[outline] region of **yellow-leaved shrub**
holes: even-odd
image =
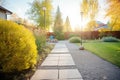
[[[31,32],[23,26],[17,24],[11,21],[1,20],[0,21],[0,71],[6,72],[21,71],[26,69],[33,68],[37,62],[37,48],[35,43],[35,39],[32,33],[33,32]]]

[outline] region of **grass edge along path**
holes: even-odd
[[[120,69],[120,42],[101,42],[97,41],[99,42],[95,41],[95,43],[93,40],[92,42],[88,42],[84,43],[83,44],[86,50],[87,50],[98,56],[107,61],[112,62],[110,63],[117,65]],[[80,45],[78,42],[77,45]]]

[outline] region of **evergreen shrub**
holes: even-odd
[[[5,72],[11,72],[20,71],[32,68],[36,65],[37,61],[37,48],[35,43],[35,39],[32,33],[33,32],[31,32],[23,26],[17,24],[13,22],[4,20],[0,20],[0,71]]]
[[[102,40],[104,42],[118,42],[120,40],[114,37],[108,36],[110,37],[103,37]]]
[[[71,37],[69,40],[69,42],[74,43],[80,43],[81,41],[80,37]]]

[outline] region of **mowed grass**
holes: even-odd
[[[94,41],[91,41],[83,43],[84,46],[86,50],[90,51],[91,52],[92,52],[102,58],[118,66],[119,68],[120,66],[120,42],[106,42]]]

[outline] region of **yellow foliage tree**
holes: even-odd
[[[98,12],[98,7],[99,3],[98,5],[98,0],[89,0],[89,8],[90,20],[94,20],[96,15]]]
[[[105,15],[110,17],[110,22],[109,26],[110,26],[112,31],[116,30],[114,31],[119,30],[120,30],[120,0],[107,0],[108,5],[109,3],[109,8],[107,10],[107,14]]]
[[[99,3],[98,5],[98,0],[83,0],[80,6],[81,8],[82,13],[83,12],[84,21],[86,19],[90,19],[90,20],[87,25],[88,28],[85,29],[89,30],[92,30],[94,26],[95,29],[96,25],[95,19],[97,12],[98,14],[98,7]]]
[[[84,17],[88,17],[89,7],[89,5],[88,0],[83,0],[83,1],[80,6],[81,7],[81,11],[84,12],[83,15]]]
[[[88,31],[91,31],[95,29],[98,25],[96,22],[96,21],[93,20],[93,21],[88,22],[88,23],[85,29]]]

